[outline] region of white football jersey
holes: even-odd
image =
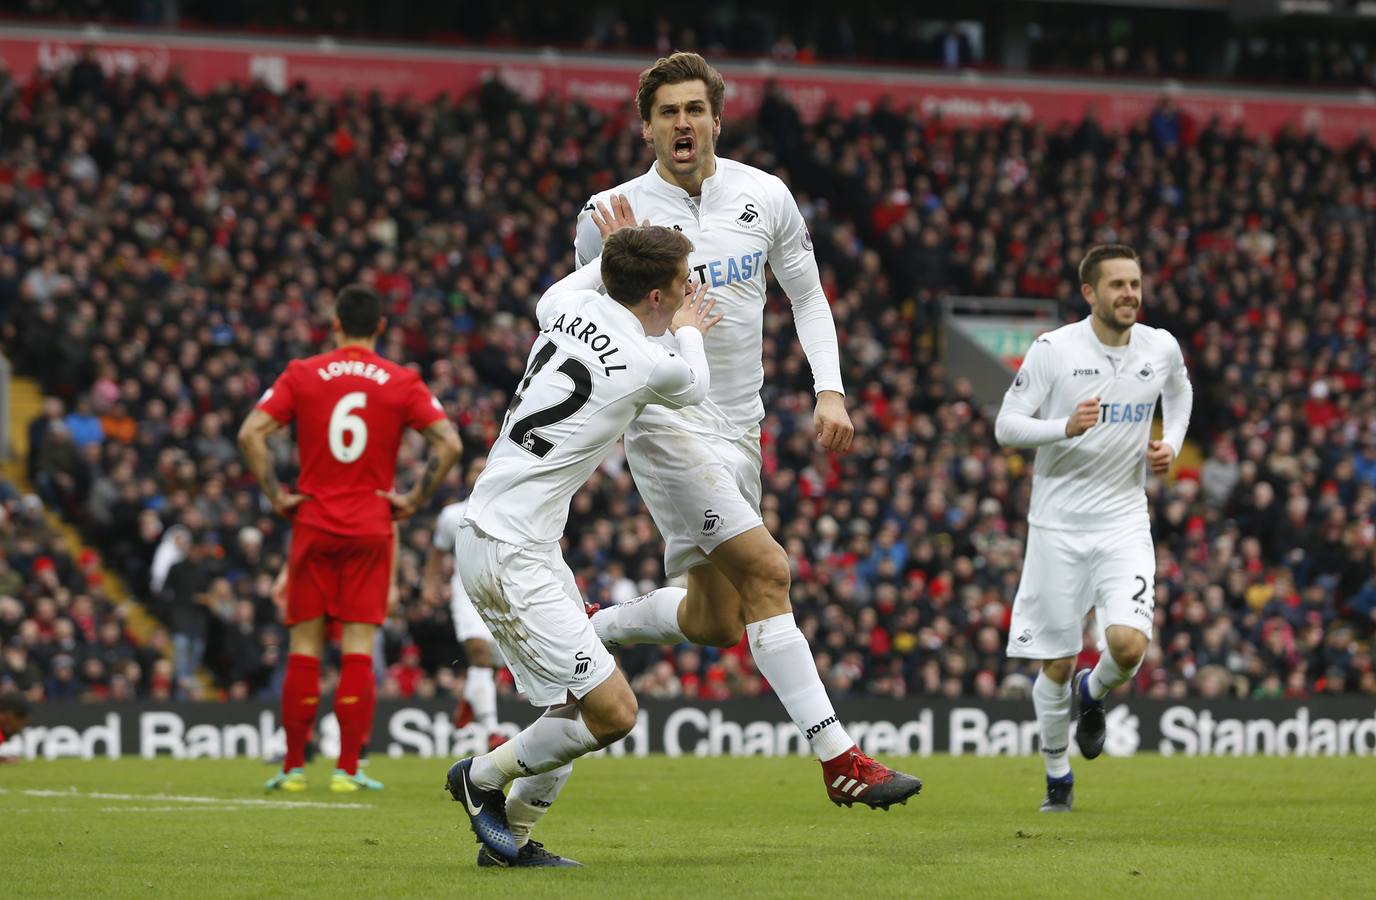
[[[810,237],[800,211],[786,185],[776,176],[738,162],[718,157],[716,173],[704,181],[699,199],[661,177],[652,165],[647,173],[593,197],[579,216],[576,237],[577,263],[582,267],[601,253],[601,236],[590,215],[597,203],[608,204],[612,194],[625,194],[637,219],[678,229],[694,243],[690,264],[693,281],[704,283],[724,318],[706,338],[706,354],[713,376],[708,402],[676,415],[648,409],[636,425],[686,424],[730,437],[739,437],[763,419],[764,409],[759,393],[763,382],[763,314],[766,301],[766,261],[793,303],[799,337],[813,370],[815,390],[843,391],[834,323],[821,285]],[[672,347],[673,338],[666,335],[664,341]]]
[[[1037,446],[1028,523],[1040,527],[1067,529],[1103,529],[1146,518],[1146,454],[1157,399],[1163,398],[1164,440],[1179,452],[1187,430],[1193,394],[1179,344],[1168,332],[1140,324],[1133,324],[1127,346],[1110,348],[1097,340],[1089,317],[1036,338],[1004,398],[996,427],[997,439],[1006,446]],[[1098,423],[1076,438],[1064,437],[1065,424],[1078,403],[1096,396],[1101,399]]]
[[[450,554],[454,553],[457,532],[464,519],[468,504],[467,500],[449,504],[443,507],[436,521],[432,543],[435,548]],[[456,568],[451,580],[451,597],[466,596]]]
[[[555,543],[562,537],[572,496],[585,483],[635,417],[650,403],[677,408],[703,401],[711,385],[697,328],[681,328],[678,353],[648,339],[637,317],[617,301],[594,289],[561,290],[565,282],[591,282],[597,273],[578,272],[552,288],[536,307],[540,334],[531,349],[526,372],[471,495],[465,520],[499,541],[522,545]]]

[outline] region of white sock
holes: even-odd
[[[849,750],[854,744],[837,717],[818,673],[812,653],[805,638],[796,625],[793,612],[746,624],[746,631],[753,657],[760,673],[766,678],[795,724],[808,740],[819,760],[826,762]]]
[[[687,641],[678,624],[678,608],[688,592],[683,588],[665,587],[625,602],[600,610],[592,616],[591,621],[598,638],[604,645],[637,644],[679,644]]]
[[[1047,775],[1054,778],[1063,777],[1071,772],[1067,756],[1070,726],[1071,692],[1070,682],[1059,684],[1043,673],[1039,673],[1034,682],[1032,694],[1040,730],[1042,752],[1044,756]]]
[[[485,755],[474,758],[470,776],[477,786],[486,789],[499,789],[518,777],[536,775],[553,770],[603,746],[580,718],[571,719],[549,714],[542,716],[511,740]]]
[[[1140,663],[1130,670],[1122,668],[1113,657],[1111,652],[1106,651],[1101,654],[1099,659],[1088,678],[1088,692],[1094,700],[1102,700],[1115,688],[1130,680],[1140,667]]]
[[[489,667],[469,666],[466,671],[465,684],[463,696],[471,708],[478,724],[490,734],[495,730],[498,724],[496,710],[496,693],[494,673]]]
[[[549,809],[567,781],[573,769],[572,762],[542,774],[516,779],[506,801],[506,809],[510,829],[519,847],[528,842],[531,831]]]

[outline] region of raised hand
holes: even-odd
[[[670,330],[676,332],[679,327],[689,326],[697,328],[704,336],[712,327],[723,319],[723,314],[712,315],[716,300],[706,295],[707,286],[702,283],[695,285],[690,282],[687,287],[684,302],[675,313],[670,323]]]
[[[616,231],[625,228],[651,224],[648,218],[637,223],[628,198],[624,195],[614,195],[610,197],[610,209],[604,204],[599,202],[591,215],[592,220],[598,227],[601,237],[605,238]]]

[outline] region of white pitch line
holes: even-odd
[[[100,808],[98,812],[107,813],[169,813],[230,812],[244,811],[242,806],[109,806]]]
[[[250,807],[332,809],[374,809],[371,804],[281,800],[156,794],[132,794],[101,792],[82,792],[70,790],[25,789],[19,792],[27,796],[51,798],[80,798],[127,801],[154,801],[180,803],[222,805]],[[10,792],[1,788],[0,792]]]

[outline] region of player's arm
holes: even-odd
[[[455,538],[454,529],[449,525],[457,516],[451,517],[451,512],[457,507],[447,506],[437,518],[431,543],[422,572],[421,594],[422,600],[427,606],[437,606],[442,593],[443,563],[446,556],[453,555]]]
[[[1150,467],[1155,474],[1167,474],[1181,448],[1187,432],[1193,404],[1193,389],[1178,343],[1174,346],[1174,358],[1161,395],[1163,426],[1162,440],[1149,442],[1147,459]]]
[[[580,291],[592,290],[599,291],[603,290],[603,283],[600,270],[600,255],[589,264],[583,266],[551,285],[538,301],[536,309],[536,318],[541,329],[546,328],[549,320],[554,318],[557,301],[562,297]]]
[[[599,258],[602,250],[602,233],[592,215],[596,210],[596,201],[593,197],[585,206],[578,216],[575,232],[575,260],[578,268],[583,268]]]
[[[715,301],[706,295],[706,286],[700,284],[695,287],[671,320],[670,329],[678,340],[679,356],[665,351],[652,372],[647,384],[650,403],[676,408],[698,404],[707,398],[710,387],[710,372],[705,353],[703,337],[723,316],[713,313]]]
[[[1035,416],[1050,390],[1052,374],[1049,367],[1051,359],[1050,342],[1040,337],[1029,349],[1018,372],[1006,393],[996,421],[995,436],[1000,445],[1007,447],[1032,448],[1077,436],[1093,424],[1094,418],[1085,424],[1083,412],[1092,402],[1094,417],[1098,415],[1097,398],[1089,398],[1080,404],[1074,416],[1044,419]]]
[[[446,555],[444,551],[432,546],[428,551],[422,575],[421,596],[423,603],[430,607],[437,606],[440,600],[443,577],[443,563]]]
[[[287,595],[289,575],[289,565],[284,563],[274,580],[270,590],[270,597],[281,619],[285,619],[287,604]]]
[[[821,281],[806,224],[793,196],[780,183],[775,201],[775,236],[768,255],[770,267],[790,301],[798,337],[813,373],[816,404],[814,411],[814,428],[823,446],[838,453],[848,450],[855,431],[844,404],[844,387],[840,369],[838,343],[833,315]]]
[[[408,518],[427,503],[462,453],[462,443],[452,423],[446,418],[438,418],[421,430],[422,435],[430,446],[430,450],[421,479],[406,493],[379,491],[379,495],[387,499],[393,508],[393,519],[398,520]]]
[[[269,436],[283,428],[285,423],[260,408],[255,408],[247,416],[238,434],[238,442],[248,467],[257,480],[260,488],[278,515],[289,516],[308,497],[288,491],[281,486],[275,474],[272,454],[267,442]]]
[[[392,613],[397,607],[400,601],[400,587],[398,579],[399,561],[401,546],[401,536],[399,523],[394,522],[393,529],[394,535],[390,573],[387,607],[387,613]]]

